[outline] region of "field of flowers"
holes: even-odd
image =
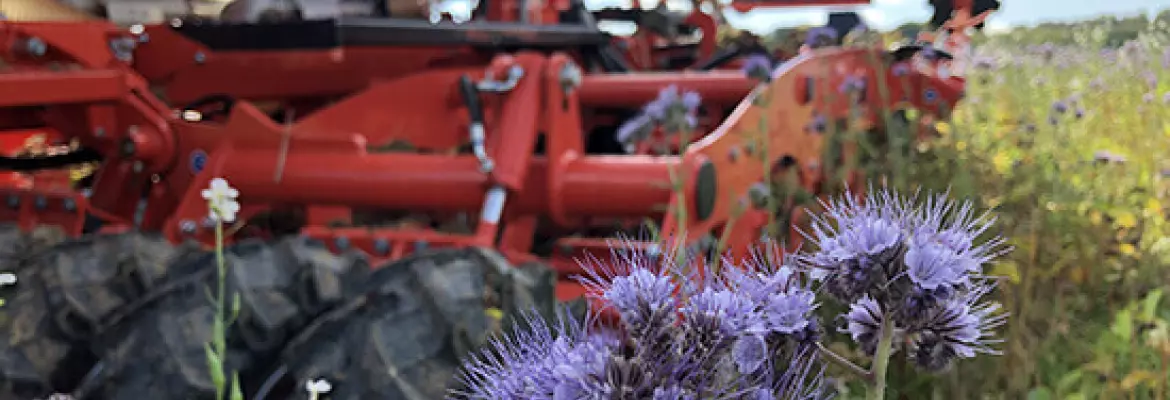
[[[1119,47],[1109,45],[1109,26],[1087,23],[1065,31],[1069,44],[1025,44],[1030,38],[1025,32],[990,37],[978,46],[979,59],[969,78],[969,97],[951,122],[938,125],[940,139],[919,145],[905,171],[911,181],[936,190],[950,189],[954,197],[975,199],[983,207],[996,208],[998,234],[1008,238],[1016,250],[998,263],[993,272],[1010,282],[1000,286],[999,297],[1012,316],[1003,332],[1002,357],[984,357],[963,363],[942,377],[927,377],[896,365],[891,371],[892,387],[904,398],[1091,399],[1164,399],[1170,397],[1170,303],[1166,299],[1170,281],[1170,196],[1170,48],[1164,20]]]

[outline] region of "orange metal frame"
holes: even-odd
[[[663,223],[665,237],[690,244],[703,234],[728,230],[732,255],[743,255],[767,224],[765,212],[748,207],[747,193],[781,160],[795,160],[803,186],[813,190],[821,181],[822,136],[807,128],[817,119],[859,118],[876,126],[880,109],[913,106],[942,119],[962,96],[962,81],[913,68],[907,60],[892,66],[881,49],[826,49],[791,60],[765,85],[732,72],[587,75],[578,80],[571,54],[522,52],[496,56],[480,66],[455,65],[412,72],[401,65],[377,69],[370,59],[407,49],[336,49],[329,52],[275,52],[268,54],[209,54],[196,66],[181,57],[206,50],[160,28],[150,28],[151,42],[103,23],[0,23],[0,43],[12,70],[0,73],[0,108],[39,106],[37,117],[44,125],[107,155],[90,196],[61,188],[0,188],[9,203],[0,216],[29,228],[40,224],[63,225],[70,234],[80,234],[86,215],[96,215],[109,222],[163,232],[174,241],[194,239],[210,244],[213,234],[204,220],[209,211],[199,192],[215,177],[224,177],[241,190],[241,220],[280,205],[306,208],[309,222],[301,233],[321,240],[336,250],[359,249],[378,259],[394,259],[426,247],[494,246],[515,262],[532,261],[533,238],[545,217],[561,227],[583,226],[590,219],[656,218]],[[655,98],[659,89],[672,84],[700,94],[706,103],[735,109],[720,125],[678,157],[587,155],[582,116],[590,108],[635,107]],[[200,97],[197,82],[205,82],[204,94],[220,89],[252,100],[327,94],[345,97],[286,125],[278,124],[249,101],[238,101],[225,120],[188,122],[151,92],[153,82],[161,82],[171,100]],[[472,234],[454,234],[419,228],[331,228],[329,220],[361,206],[444,214],[462,212],[480,216]],[[457,84],[462,77],[502,79],[514,67],[525,72],[515,86],[503,93],[483,93],[487,154],[495,168],[484,173],[476,156],[438,153],[465,143],[471,118],[461,101]],[[607,238],[561,237],[547,261],[565,275],[576,272],[579,257],[609,253]],[[132,67],[109,52],[109,39],[128,38],[142,43]],[[405,139],[429,153],[372,153],[367,145]],[[863,96],[845,96],[837,91],[847,79],[869,81]],[[557,288],[560,298],[576,298],[583,289],[566,280]],[[414,49],[428,61],[450,56],[451,50]],[[672,174],[683,180],[682,197],[669,190]],[[134,223],[134,215],[144,192],[147,204],[142,221]],[[686,209],[689,219],[678,222],[668,209]],[[547,143],[543,153],[535,152],[539,136]],[[70,66],[50,71],[49,64]]]

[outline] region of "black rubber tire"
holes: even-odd
[[[363,285],[370,269],[364,257],[356,254],[332,255],[327,249],[304,238],[292,237],[273,243],[250,242],[234,246],[226,252],[227,278],[225,282],[228,293],[238,294],[240,307],[238,317],[228,330],[227,371],[238,371],[245,393],[255,389],[251,383],[258,372],[264,372],[293,333],[298,332],[318,315],[352,297]],[[93,345],[103,364],[103,372],[86,399],[117,400],[167,399],[213,399],[215,395],[208,368],[205,346],[211,339],[215,308],[210,296],[215,293],[217,272],[214,256],[207,255],[182,268],[196,270],[182,283],[169,288],[154,301],[100,335]],[[226,307],[230,312],[231,296]]]
[[[455,385],[461,357],[485,344],[498,326],[509,326],[523,312],[537,312],[551,317],[555,307],[555,272],[536,263],[514,268],[493,251],[480,249],[452,249],[421,253],[383,266],[372,274],[364,295],[319,318],[285,348],[282,358],[289,377],[296,380],[292,392],[270,398],[307,399],[306,383],[320,378],[330,382],[332,390],[327,396],[332,400],[384,399],[421,400],[442,399]],[[497,307],[504,316],[494,323],[486,310]]]
[[[144,294],[178,272],[167,268],[177,260],[199,252],[192,246],[173,246],[160,237],[133,233],[110,235],[94,235],[49,246],[62,236],[18,233],[10,229],[1,229],[5,254],[5,270],[15,272],[19,278],[16,285],[3,288],[0,293],[7,303],[0,311],[0,379],[0,399],[28,399],[42,397],[54,391],[70,391],[97,361],[87,345],[94,330],[140,300]]]

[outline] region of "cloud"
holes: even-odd
[[[878,28],[882,28],[887,26],[888,20],[886,12],[879,8],[875,7],[866,7],[859,11],[860,16],[867,26]]]

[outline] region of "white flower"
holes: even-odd
[[[0,273],[0,286],[4,286],[13,285],[17,283],[17,276],[12,273],[4,272],[6,273]]]
[[[331,385],[327,380],[323,379],[318,380],[306,382],[306,391],[313,395],[329,393],[332,389]]]
[[[215,178],[211,180],[209,188],[202,191],[202,197],[208,201],[209,207],[209,216],[213,221],[222,222],[233,222],[240,208],[239,203],[235,201],[239,194],[238,190],[231,187],[225,179],[221,178]]]

